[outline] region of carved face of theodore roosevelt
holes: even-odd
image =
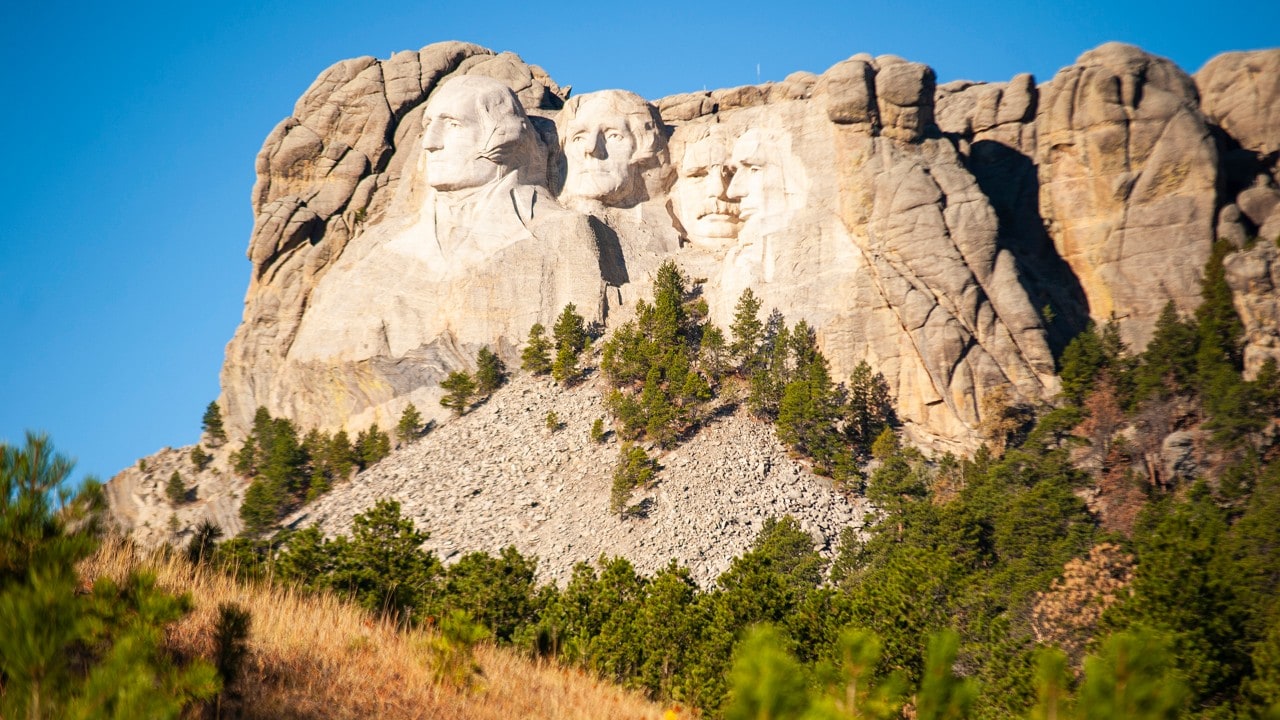
[[[728,140],[718,133],[708,135],[686,146],[679,165],[679,175],[672,192],[676,212],[692,245],[708,248],[714,248],[726,245],[726,241],[736,237],[741,223],[737,202],[730,200],[727,193],[734,171],[729,154]]]
[[[646,198],[642,171],[656,161],[663,143],[655,112],[643,98],[627,91],[607,90],[580,96],[569,101],[557,119],[557,129],[565,157],[566,173],[562,195],[568,198],[584,198],[612,206],[629,206]]]
[[[526,114],[509,88],[497,80],[475,76],[460,76],[445,83],[432,96],[424,112],[423,152],[427,183],[439,191],[454,191],[483,186],[499,179],[520,166],[527,157],[530,143],[534,142]]]

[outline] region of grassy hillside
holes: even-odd
[[[638,695],[551,663],[530,661],[510,650],[480,644],[473,652],[481,672],[469,689],[433,679],[437,661],[431,649],[435,633],[425,629],[402,630],[329,593],[305,594],[267,582],[244,582],[171,554],[141,552],[127,542],[110,538],[80,566],[86,585],[104,576],[121,583],[133,571],[154,573],[159,587],[173,593],[190,593],[195,609],[168,630],[166,642],[176,654],[214,659],[217,609],[221,603],[234,602],[251,612],[249,653],[235,687],[244,700],[227,702],[223,715],[247,718],[436,718],[440,719],[581,718],[659,718],[663,710]]]

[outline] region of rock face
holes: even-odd
[[[228,470],[231,447],[225,446],[213,450],[211,464],[202,470],[193,465],[190,455],[191,448],[165,448],[117,474],[104,487],[114,523],[142,545],[155,546],[167,542],[180,547],[187,542],[196,526],[205,521],[220,527],[228,539],[242,530],[239,508],[249,481]],[[166,495],[167,482],[176,471],[188,489],[187,501],[175,505]]]
[[[812,325],[838,379],[864,360],[887,378],[912,438],[936,448],[971,449],[983,414],[983,398],[996,387],[1016,401],[1041,402],[1057,392],[1053,354],[1089,321],[1116,317],[1130,346],[1140,350],[1167,300],[1189,313],[1199,301],[1199,277],[1216,231],[1246,236],[1280,224],[1280,195],[1275,182],[1276,52],[1233,54],[1214,60],[1194,80],[1171,63],[1127,45],[1109,44],[1086,53],[1041,87],[1028,74],[995,84],[959,82],[938,86],[931,68],[893,56],[856,55],[819,75],[797,72],[782,82],[673,96],[652,102],[616,89],[571,98],[537,66],[466,43],[442,43],[382,60],[346,60],[324,72],[267,140],[258,158],[251,277],[243,322],[226,351],[222,404],[231,433],[244,432],[259,404],[308,428],[389,426],[408,402],[435,409],[439,381],[487,344],[512,364],[530,324],[550,322],[566,302],[607,330],[630,314],[657,264],[670,257],[699,280],[713,320],[726,327],[737,298],[747,287],[789,319]],[[1233,282],[1258,296],[1246,301],[1254,357],[1274,353],[1276,332],[1265,327],[1273,292],[1257,279],[1260,260],[1238,261]]]
[[[1226,198],[1218,217],[1218,235],[1242,246],[1249,238],[1257,238],[1257,244],[1224,260],[1228,281],[1234,291],[1236,307],[1246,327],[1245,365],[1246,377],[1252,377],[1267,359],[1280,359],[1280,208],[1280,48],[1266,51],[1227,53],[1213,59],[1194,75],[1206,117],[1216,126],[1221,139]]]
[[[451,42],[398,53],[385,62],[366,57],[340,62],[322,73],[297,103],[293,115],[280,123],[265,141],[256,161],[257,176],[252,198],[256,220],[247,255],[253,264],[242,324],[229,344],[222,374],[222,408],[233,431],[247,427],[260,404],[309,425],[337,426],[349,419],[367,422],[375,407],[426,382],[438,381],[440,374],[398,361],[402,358],[381,356],[381,371],[336,360],[333,367],[312,374],[286,365],[317,285],[342,256],[352,238],[383,219],[403,220],[407,213],[415,215],[424,187],[402,188],[406,200],[396,203],[403,173],[416,179],[424,102],[446,75],[457,74],[496,79],[512,89],[523,106],[534,110],[560,107],[564,93],[537,67],[528,66],[509,53],[498,54],[471,44]],[[357,245],[353,250],[365,255],[370,248]]]
[[[1058,251],[1081,282],[1093,318],[1116,316],[1128,345],[1140,348],[1150,339],[1154,318],[1170,298],[1182,312],[1192,311],[1199,301],[1199,280],[1212,245],[1219,179],[1217,149],[1204,116],[1198,109],[1196,88],[1190,77],[1170,62],[1129,46],[1111,42],[1081,56],[1075,65],[1062,71],[1043,88],[1036,121],[1041,210]]]

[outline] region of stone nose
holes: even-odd
[[[587,139],[586,150],[587,155],[598,159],[602,159],[606,158],[608,154],[605,144],[605,138],[603,133],[597,131],[592,133]]]
[[[443,132],[440,128],[440,123],[436,122],[432,122],[427,125],[423,140],[423,148],[429,151],[435,151],[443,148]]]
[[[731,184],[733,176],[732,168],[725,166],[716,166],[711,169],[709,174],[712,178],[713,186],[715,190],[715,198],[721,200],[731,200],[728,191]]]
[[[727,171],[732,175],[725,189],[725,197],[729,200],[740,200],[746,195],[746,191],[743,185],[745,184],[743,180],[744,173],[738,172],[731,168]]]

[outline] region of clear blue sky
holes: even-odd
[[[0,15],[0,125],[5,139],[0,247],[0,312],[4,342],[0,357],[0,440],[20,442],[25,428],[48,430],[60,450],[81,459],[77,473],[108,477],[158,448],[195,442],[203,409],[218,393],[218,370],[241,313],[250,267],[244,256],[252,221],[249,203],[254,157],[265,137],[322,69],[343,58],[391,53],[449,39],[467,40],[498,50],[512,50],[580,93],[615,86],[650,97],[757,82],[780,79],[797,70],[820,71],[854,53],[894,54],[933,65],[940,79],[1003,80],[1026,70],[1043,82],[1086,50],[1113,39],[1137,44],[1193,72],[1218,52],[1280,45],[1280,3],[1269,0],[1225,4],[1099,0],[1072,3],[810,2],[655,2],[381,2],[127,3],[11,2]]]

